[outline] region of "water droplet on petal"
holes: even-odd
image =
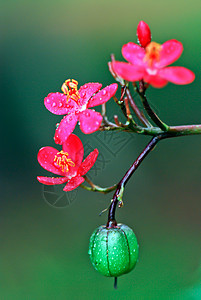
[[[102,93],[104,95],[106,95],[107,91],[105,90],[103,90]]]
[[[54,108],[56,105],[56,103],[54,101],[52,105]]]

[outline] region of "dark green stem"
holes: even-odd
[[[90,191],[97,192],[105,194],[109,193],[114,190],[116,189],[117,185],[117,184],[114,185],[109,187],[103,188],[94,184],[86,175],[82,176],[84,177],[86,181],[90,186],[91,187],[86,186],[82,184],[79,186],[86,190]]]
[[[107,227],[115,226],[117,223],[115,219],[115,213],[117,205],[122,198],[122,194],[125,186],[128,181],[147,155],[149,154],[151,150],[153,150],[158,142],[163,139],[181,136],[185,135],[200,134],[201,134],[201,125],[191,125],[187,126],[175,126],[169,127],[169,128],[168,132],[164,132],[159,129],[155,128],[157,129],[157,133],[151,140],[139,156],[134,162],[121,180],[118,184],[115,192],[109,209]],[[152,134],[153,136],[153,131]]]
[[[151,125],[144,115],[143,112],[141,112],[135,103],[133,98],[132,97],[129,89],[128,88],[127,86],[126,90],[126,94],[130,103],[131,106],[138,119],[139,119],[144,126],[148,127],[152,126]]]
[[[114,277],[114,288],[117,289],[117,277]]]
[[[169,129],[168,125],[167,125],[160,120],[160,119],[152,109],[149,104],[145,94],[145,88],[144,83],[145,82],[141,81],[139,83],[139,91],[137,87],[136,90],[138,93],[140,97],[145,110],[146,111],[148,115],[157,126],[163,131],[168,131]]]
[[[168,133],[169,137],[175,137],[191,135],[196,135],[201,134],[201,126],[200,124],[198,125],[191,125],[173,126],[169,126]],[[144,128],[142,134],[154,136],[162,135],[161,134],[165,132],[160,129],[161,128],[154,127],[149,129]]]
[[[146,128],[139,126],[138,125],[138,130],[132,130],[131,128],[127,127],[118,127],[114,128],[109,126],[103,126],[98,130],[103,131],[119,131],[132,132],[144,135],[155,136],[161,135],[164,131],[157,127]],[[191,125],[173,126],[169,126],[168,132],[172,137],[181,136],[192,135],[196,135],[201,134],[201,126],[200,124],[198,125]]]
[[[117,205],[119,201],[119,196],[121,199],[121,195],[123,191],[126,184],[130,178],[150,151],[154,149],[159,140],[165,138],[165,135],[160,135],[162,136],[154,137],[153,137],[151,141],[150,141],[142,152],[134,162],[131,166],[118,184],[115,192],[109,209],[108,218],[107,227],[111,227],[116,225],[117,223],[115,219],[115,213]]]

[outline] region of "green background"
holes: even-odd
[[[138,238],[140,246],[140,258],[135,270],[119,279],[118,291],[113,289],[113,279],[103,277],[94,270],[87,254],[89,237],[95,228],[106,222],[107,215],[98,216],[99,212],[108,206],[112,195],[99,195],[79,189],[68,195],[62,194],[60,190],[53,194],[36,181],[36,175],[50,175],[41,168],[37,161],[37,152],[43,146],[54,146],[53,137],[55,125],[61,118],[48,112],[43,105],[43,99],[50,92],[59,91],[64,80],[70,78],[77,79],[80,85],[89,82],[101,82],[104,86],[114,81],[106,66],[111,53],[115,53],[117,59],[121,59],[121,46],[131,40],[136,42],[136,27],[140,20],[146,21],[151,27],[153,40],[162,43],[169,39],[178,39],[184,44],[184,53],[175,65],[183,65],[194,71],[197,79],[191,85],[181,86],[170,84],[162,89],[149,88],[148,95],[153,106],[164,121],[172,125],[199,123],[200,111],[199,91],[200,69],[199,65],[200,41],[200,1],[155,1],[118,0],[88,1],[1,1],[1,70],[3,74],[1,81],[1,150],[0,255],[0,299],[140,299],[201,299],[200,280],[201,276],[200,237],[200,136],[184,137],[173,140],[162,141],[154,152],[150,154],[130,181],[124,194],[124,207],[117,212],[117,220],[133,228]],[[82,134],[77,125],[76,132],[86,147],[86,152],[97,147],[101,153],[97,169],[91,170],[91,176],[98,185],[105,186],[115,183],[119,180],[148,141],[148,137],[123,134],[106,136],[102,133],[87,135]],[[114,113],[115,107],[112,100],[108,104],[108,114],[111,118]]]

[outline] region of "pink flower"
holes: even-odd
[[[148,83],[155,87],[160,88],[165,86],[169,82],[182,85],[191,83],[195,77],[194,73],[188,69],[183,67],[166,67],[170,64],[176,61],[180,56],[183,50],[183,46],[179,41],[175,40],[170,40],[161,45],[154,42],[152,42],[147,45],[145,49],[134,43],[130,42],[122,46],[122,54],[129,63],[116,61],[112,62],[112,67],[115,73],[119,76],[128,81],[136,81],[143,80]]]
[[[61,121],[55,133],[54,140],[55,138],[55,143],[60,144],[64,143],[68,137],[73,131],[78,120],[80,124],[80,129],[86,134],[92,133],[96,131],[100,126],[102,121],[102,117],[100,113],[90,109],[89,108],[103,104],[107,101],[115,94],[118,87],[117,83],[109,85],[100,91],[102,84],[98,83],[88,83],[82,86],[77,90],[78,81],[72,80],[66,80],[62,87],[63,93],[51,93],[44,99],[44,103],[47,109],[54,114],[59,115],[67,114]]]
[[[39,150],[38,157],[38,161],[41,166],[46,170],[55,174],[63,176],[61,177],[48,177],[38,176],[37,178],[39,182],[48,185],[53,185],[67,183],[63,190],[66,191],[70,191],[76,188],[86,180],[82,176],[84,175],[91,169],[95,162],[99,153],[97,149],[96,149],[89,154],[86,159],[82,163],[84,153],[84,149],[81,141],[75,134],[71,134],[66,141],[62,144],[62,151],[58,151],[57,149],[50,147],[44,147]]]
[[[145,48],[151,41],[151,32],[149,26],[144,21],[140,21],[137,28],[137,34],[138,40],[141,46],[141,47]]]

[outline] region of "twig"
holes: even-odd
[[[117,185],[116,183],[115,185],[105,188],[103,188],[94,184],[86,175],[82,176],[84,177],[86,181],[90,186],[91,187],[86,186],[82,184],[79,186],[86,190],[90,191],[97,192],[105,194],[109,193],[114,190],[116,189]]]
[[[170,127],[163,122],[160,119],[152,109],[149,104],[147,99],[145,93],[146,88],[143,81],[141,80],[139,83],[139,90],[135,85],[135,90],[136,90],[140,97],[145,110],[153,122],[163,131],[168,131]]]
[[[127,86],[126,90],[126,94],[130,103],[131,106],[134,112],[138,118],[144,126],[149,127],[151,126],[150,122],[147,120],[143,113],[144,112],[141,112],[135,103],[133,98],[132,97],[129,89],[128,88]]]

